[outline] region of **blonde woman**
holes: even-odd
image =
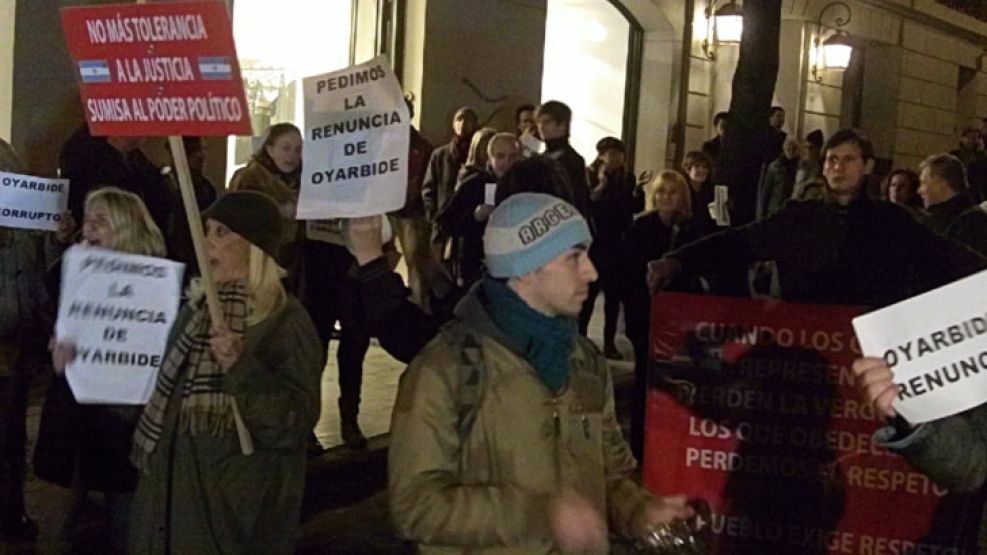
[[[128,546],[131,553],[292,553],[305,481],[306,439],[319,414],[319,383],[325,351],[304,307],[281,286],[283,271],[275,260],[281,223],[276,205],[259,192],[233,192],[221,198],[203,214],[206,222],[205,250],[212,275],[218,286],[224,322],[212,322],[199,287],[193,282],[191,300],[182,310],[173,327],[155,389],[140,419],[133,440],[132,458],[140,473]],[[256,450],[249,456],[242,453],[232,408],[234,399]]]
[[[111,553],[122,551],[130,498],[136,484],[136,471],[129,462],[130,440],[141,409],[133,406],[103,405],[81,405],[76,402],[64,377],[64,368],[74,355],[74,345],[61,343],[54,346],[52,354],[55,373],[45,400],[33,462],[35,474],[40,478],[68,489],[63,497],[65,516],[57,541],[71,543],[74,532],[75,518],[89,491],[103,492],[107,509]],[[164,239],[142,200],[135,194],[113,187],[107,187],[90,192],[85,199],[82,241],[86,245],[124,252],[153,256],[164,256]],[[58,285],[52,283],[49,293],[57,307]],[[54,277],[60,276],[60,272],[51,272]]]
[[[689,185],[685,177],[676,171],[666,170],[657,175],[646,187],[645,196],[646,211],[635,219],[625,236],[623,276],[628,280],[625,285],[626,296],[624,301],[626,332],[634,348],[636,381],[632,406],[631,446],[636,456],[640,457],[643,446],[644,403],[646,390],[647,348],[650,317],[651,297],[646,285],[647,262],[662,257],[665,253],[700,237],[693,223],[693,208]],[[683,278],[677,290],[697,290],[695,284]]]

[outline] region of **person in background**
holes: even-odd
[[[759,184],[756,218],[761,219],[777,213],[786,201],[792,197],[794,188],[801,147],[795,139],[785,140],[782,154],[767,166]]]
[[[518,107],[515,112],[515,135],[519,138],[526,134],[536,136],[538,132],[535,116],[535,107],[530,104],[525,104]]]
[[[579,333],[585,336],[595,307],[596,298],[602,289],[605,297],[604,308],[604,352],[607,358],[618,360],[622,357],[615,343],[616,331],[623,296],[621,285],[621,251],[625,234],[630,226],[634,216],[644,208],[644,196],[637,186],[634,174],[626,166],[626,151],[623,142],[615,137],[605,137],[595,145],[599,157],[587,168],[590,187],[590,214],[596,226],[596,234],[589,253],[600,278],[591,284],[588,297],[579,315]]]
[[[783,146],[787,137],[787,133],[783,130],[786,119],[786,113],[783,107],[777,106],[773,106],[769,112],[768,123],[770,140],[765,151],[765,163],[767,164],[777,159],[783,154]]]
[[[82,124],[63,145],[59,157],[59,177],[70,180],[68,207],[76,223],[82,220],[84,202],[89,192],[103,186],[113,186],[136,194],[144,203],[159,229],[165,229],[178,200],[168,186],[158,167],[154,165],[142,151],[143,137],[118,136],[96,137],[91,135],[86,124]]]
[[[62,214],[58,232],[54,233],[4,227],[0,227],[0,541],[11,544],[34,541],[38,534],[38,525],[28,514],[25,504],[24,485],[26,471],[27,415],[29,391],[33,372],[47,354],[44,349],[48,334],[47,324],[41,314],[49,301],[44,284],[45,269],[60,255],[65,245],[70,242],[75,226],[71,213],[67,211]],[[26,171],[16,152],[6,141],[0,140],[0,171],[18,173]]]
[[[282,285],[283,270],[277,265],[281,220],[279,208],[266,196],[252,191],[229,192],[203,214],[206,230],[205,247],[219,296],[223,321],[212,322],[200,282],[193,281],[190,300],[181,310],[172,329],[154,391],[143,412],[133,438],[132,460],[139,470],[139,480],[134,500],[128,546],[129,553],[257,553],[286,554],[294,552],[306,474],[306,439],[319,416],[320,378],[326,354],[306,310]],[[254,452],[247,455],[237,429],[241,423],[252,440]]]
[[[170,258],[186,265],[185,280],[190,279],[199,273],[197,262],[177,174],[173,166],[167,166],[161,170],[176,199],[176,208],[171,214],[164,232],[167,248]],[[203,138],[187,136],[182,138],[197,204],[201,211],[206,209],[217,199],[218,191],[209,179],[203,173],[206,153]],[[170,141],[165,141],[166,147],[170,153]]]
[[[816,129],[807,134],[806,138],[802,146],[802,151],[795,177],[795,187],[792,197],[795,199],[802,185],[812,180],[822,177],[822,149],[824,141],[824,137],[821,130]]]
[[[137,481],[136,470],[130,462],[131,438],[142,408],[137,405],[78,404],[64,375],[66,365],[75,357],[75,344],[57,341],[52,349],[52,363],[55,373],[45,398],[33,461],[35,476],[65,489],[59,495],[65,517],[57,536],[59,542],[72,544],[79,515],[90,491],[102,492],[107,514],[107,551],[113,553],[124,553],[131,500]],[[84,245],[126,253],[162,257],[165,253],[165,240],[138,195],[113,187],[104,187],[88,193],[85,204],[82,237]],[[59,289],[56,283],[50,283],[51,313],[57,312]],[[52,272],[56,282],[62,273]]]
[[[667,170],[662,172],[649,183],[645,193],[646,211],[632,222],[619,252],[622,259],[618,272],[622,277],[620,285],[624,292],[625,319],[627,334],[634,348],[635,362],[635,384],[632,408],[630,443],[633,452],[640,458],[643,452],[645,402],[647,390],[648,346],[650,322],[651,296],[646,284],[648,262],[701,237],[703,228],[695,225],[690,190],[685,178],[676,171]],[[676,291],[697,292],[701,290],[697,279],[687,276],[677,280],[672,287]]]
[[[918,191],[927,213],[923,222],[939,234],[964,244],[987,257],[987,213],[983,210],[971,199],[964,166],[957,157],[947,154],[939,154],[926,158],[920,166],[920,185]]]
[[[422,188],[422,196],[426,218],[433,226],[430,239],[430,253],[432,258],[439,261],[443,259],[446,238],[435,223],[435,218],[454,192],[460,170],[467,160],[473,135],[477,129],[477,116],[474,110],[468,107],[461,107],[456,112],[452,121],[453,136],[449,143],[435,149],[431,155]]]
[[[682,167],[689,186],[691,200],[690,204],[693,216],[693,224],[697,232],[705,234],[715,231],[717,226],[710,213],[709,205],[714,202],[715,191],[712,182],[712,171],[713,163],[711,159],[705,152],[695,151],[690,151],[685,156]]]
[[[566,104],[553,100],[544,103],[537,109],[536,118],[539,134],[546,144],[545,156],[552,158],[559,162],[565,170],[568,177],[570,192],[566,196],[585,218],[590,218],[589,205],[589,187],[587,179],[585,161],[571,145],[569,141],[572,111]],[[590,225],[592,230],[592,221]]]
[[[899,168],[892,171],[881,183],[881,199],[900,206],[908,211],[917,218],[923,217],[924,213],[922,206],[922,199],[918,193],[920,184],[919,175],[912,170],[905,168]]]
[[[714,116],[713,125],[715,136],[711,139],[703,143],[702,148],[702,153],[706,155],[710,163],[711,169],[718,160],[722,146],[722,142],[727,128],[729,117],[729,112],[719,112]]]
[[[514,135],[507,133],[494,134],[487,142],[486,170],[472,173],[459,183],[456,191],[445,207],[436,218],[443,231],[456,241],[454,268],[457,286],[467,288],[474,282],[481,277],[484,269],[483,261],[482,238],[487,219],[494,207],[487,197],[488,189],[496,186],[497,180],[507,173],[520,156],[520,143]],[[482,131],[474,136],[474,144],[483,142],[476,139],[481,136]]]
[[[279,246],[276,256],[279,264],[288,271],[286,279],[289,287],[293,292],[299,292],[302,280],[302,254],[305,230],[295,218],[299,193],[302,162],[302,136],[300,130],[292,123],[278,123],[269,127],[261,146],[253,155],[249,163],[234,173],[229,184],[229,191],[257,191],[271,199],[278,207],[281,219]]]
[[[404,207],[389,214],[396,238],[400,246],[408,272],[408,285],[412,292],[413,300],[420,305],[425,306],[427,294],[424,289],[423,272],[423,265],[427,263],[430,227],[425,217],[424,204],[422,198],[422,187],[432,150],[432,146],[413,125],[409,125],[410,133],[408,161],[408,184],[406,192],[406,201]],[[410,119],[414,117],[414,105],[410,97],[406,96],[405,100],[408,107]]]

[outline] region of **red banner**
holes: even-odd
[[[977,529],[981,516],[981,499],[946,494],[901,458],[872,443],[872,433],[883,424],[855,391],[850,366],[860,352],[849,321],[864,310],[858,308],[661,293],[653,300],[644,466],[645,483],[655,492],[682,493],[708,500],[713,511],[714,554],[839,554],[884,555],[911,553],[960,554],[963,534]]]
[[[228,12],[223,1],[104,5],[61,9],[62,24],[76,70],[84,111],[92,134],[98,136],[155,136],[188,135],[201,136],[250,135],[251,127]]]

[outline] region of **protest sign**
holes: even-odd
[[[644,482],[656,493],[682,493],[708,500],[713,511],[711,527],[715,535],[711,554],[790,553],[795,554],[968,553],[957,546],[957,527],[963,522],[979,523],[981,506],[943,491],[899,457],[873,443],[872,432],[884,425],[872,407],[858,396],[850,366],[860,353],[849,322],[862,308],[661,293],[653,301],[644,462]]]
[[[398,82],[384,55],[369,61],[343,70],[304,79],[305,117],[303,156],[305,162],[303,166],[297,218],[301,220],[358,217],[386,213],[403,207],[406,199],[409,139],[409,113]]]
[[[76,67],[84,111],[91,133],[96,136],[249,135],[252,131],[233,39],[228,10],[224,2],[196,1],[62,8],[62,23],[69,49]]]
[[[169,260],[86,247],[76,246],[68,250],[63,258],[61,291],[56,328],[57,341],[75,345],[76,359],[66,367],[66,377],[77,401],[84,404],[144,404],[150,397],[164,353],[167,337],[177,314],[184,265]]]
[[[922,423],[950,416],[987,402],[987,272],[982,272],[926,293],[854,319],[853,325],[865,355],[884,358],[893,371],[898,390],[894,405],[896,411],[911,423]]]
[[[57,230],[63,212],[67,210],[69,181],[65,179],[49,179],[13,173],[0,172],[0,227],[6,227],[53,231]]]

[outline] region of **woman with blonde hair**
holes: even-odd
[[[136,484],[136,472],[129,461],[130,439],[141,410],[140,406],[120,405],[82,405],[76,402],[64,376],[65,365],[74,357],[74,346],[65,342],[53,345],[52,358],[55,372],[44,403],[33,463],[35,474],[40,478],[68,489],[66,497],[66,515],[56,542],[71,542],[77,516],[90,491],[103,491],[106,506],[111,552],[122,552],[130,500]],[[115,187],[104,187],[89,193],[85,200],[81,241],[88,246],[150,256],[163,256],[165,252],[163,237],[142,200],[137,195]],[[49,283],[49,295],[53,301],[51,313],[57,307],[58,283]],[[60,271],[49,273],[55,282],[60,276]]]
[[[202,214],[206,222],[205,252],[212,275],[218,287],[223,322],[212,322],[199,285],[194,283],[190,302],[182,309],[172,329],[155,388],[134,433],[132,458],[140,472],[129,539],[130,553],[293,553],[305,481],[306,439],[319,415],[319,383],[325,353],[313,324],[303,306],[281,284],[282,270],[276,261],[281,220],[276,205],[261,193],[236,192],[225,195]],[[245,454],[236,429],[239,417],[253,441],[254,453]]]
[[[647,348],[650,316],[651,297],[646,285],[647,263],[680,246],[686,244],[700,237],[694,224],[692,198],[689,185],[685,177],[676,171],[666,170],[657,175],[647,186],[645,196],[646,211],[635,219],[627,233],[623,247],[625,286],[625,320],[627,335],[634,347],[635,359],[635,387],[632,408],[631,433],[631,448],[639,459],[643,448],[644,404],[646,392]],[[685,278],[672,290],[695,291],[699,289],[696,281]]]

